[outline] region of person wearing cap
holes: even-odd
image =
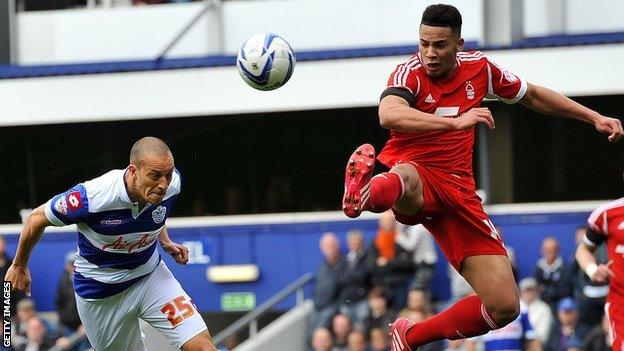
[[[566,351],[571,339],[576,338],[582,340],[588,332],[588,328],[586,326],[578,324],[578,315],[579,317],[577,301],[569,296],[560,300],[557,305],[557,312],[558,324],[552,328],[548,339],[544,348],[545,351]]]
[[[527,305],[529,319],[542,344],[546,343],[553,321],[553,316],[550,307],[543,301],[539,298],[537,288],[537,283],[535,279],[531,277],[528,277],[523,279],[519,282],[520,300]]]
[[[86,337],[82,323],[78,313],[73,285],[74,269],[74,263],[76,259],[76,252],[72,251],[65,254],[64,266],[64,270],[57,284],[57,290],[55,298],[55,303],[59,317],[59,324],[58,333],[60,337],[56,342],[58,346],[65,347],[69,346],[69,341],[67,337],[79,331],[84,336],[83,340],[72,348],[67,349],[71,351],[81,351],[91,347]]]

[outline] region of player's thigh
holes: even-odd
[[[393,166],[390,172],[398,174],[403,180],[404,189],[403,196],[398,200],[394,206],[394,209],[399,213],[406,215],[412,215],[418,213],[422,208],[424,204],[424,197],[422,180],[417,168],[414,164],[408,163],[403,163]]]
[[[478,295],[482,300],[485,306],[492,314],[495,320],[501,327],[515,319],[519,310],[519,295],[510,262],[508,257],[504,255],[475,255],[464,258],[461,265],[461,274],[470,284]]]
[[[146,349],[141,331],[139,325],[137,305],[138,305],[138,299],[133,299],[128,293],[132,291],[127,291],[110,297],[93,301],[84,300],[76,295],[77,308],[88,338],[93,348],[98,351],[116,351],[120,350],[137,351],[145,351]]]
[[[171,344],[180,348],[187,342],[208,329],[204,321],[192,300],[162,261],[145,283],[143,300],[140,307],[140,318],[149,324],[162,334]],[[202,343],[202,338],[198,338],[198,342]]]

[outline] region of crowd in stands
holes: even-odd
[[[45,318],[37,311],[35,301],[19,293],[12,292],[11,297],[11,347],[0,347],[1,351],[46,351],[55,346],[60,347],[68,351],[79,351],[92,350],[86,336],[77,310],[75,297],[72,282],[75,257],[74,251],[66,254],[63,272],[59,280],[55,298],[58,320],[49,316]],[[0,274],[3,278],[12,262],[12,258],[7,255],[5,239],[0,235]],[[72,338],[76,338],[77,342],[72,343]]]
[[[475,293],[462,276],[449,266],[449,275],[451,295],[450,301],[431,301],[430,283],[437,257],[432,237],[423,226],[405,227],[397,223],[391,213],[387,212],[381,215],[376,236],[367,244],[363,233],[355,228],[346,234],[346,249],[342,250],[339,238],[331,232],[323,234],[320,241],[320,249],[324,259],[318,267],[313,295],[314,309],[309,325],[309,348],[315,351],[386,351],[390,349],[388,334],[390,324],[399,316],[416,321],[424,320],[457,299]],[[603,311],[608,285],[593,283],[578,266],[574,257],[561,257],[558,240],[549,236],[542,241],[541,257],[535,264],[533,275],[518,281],[521,301],[521,313],[515,321],[504,327],[481,336],[462,340],[435,342],[421,347],[420,351],[449,350],[496,350],[565,351],[580,350],[589,351],[610,350],[609,324]],[[515,274],[518,279],[514,248],[507,249]],[[607,262],[604,246],[595,253],[599,262]],[[586,228],[577,228],[575,235],[577,245],[582,240]]]

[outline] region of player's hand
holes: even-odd
[[[616,142],[624,136],[624,133],[621,121],[619,119],[607,117],[602,115],[595,123],[595,127],[597,131],[602,133],[609,134],[608,140],[611,142]]]
[[[484,107],[478,108],[473,108],[457,117],[454,121],[455,123],[455,130],[468,130],[474,127],[476,124],[481,123],[485,124],[491,129],[495,129],[495,122],[492,114],[488,108]]]
[[[172,241],[164,242],[161,241],[161,245],[164,251],[171,255],[177,263],[184,265],[187,264],[188,260],[189,251],[187,247],[183,245],[176,243]]]
[[[23,267],[19,266],[11,265],[7,271],[4,280],[11,282],[12,289],[18,291],[24,292],[28,297],[31,297],[31,276],[28,267]]]
[[[590,277],[593,282],[602,283],[607,283],[614,274],[610,267],[613,263],[613,260],[609,260],[606,264],[602,264],[598,265],[596,270],[594,274]]]

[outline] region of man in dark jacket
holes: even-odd
[[[538,284],[541,299],[549,305],[554,315],[557,314],[557,302],[564,297],[571,296],[571,285],[569,277],[569,269],[560,254],[558,241],[552,237],[546,237],[542,243],[542,257],[537,261],[534,273],[534,277]]]
[[[65,256],[65,269],[57,285],[57,291],[55,299],[55,303],[59,317],[59,334],[60,338],[57,342],[60,346],[64,346],[68,345],[68,341],[67,337],[77,332],[84,334],[84,330],[78,313],[77,308],[73,285],[73,276],[74,270],[75,252],[71,251]],[[74,351],[82,351],[91,347],[85,336],[81,342],[69,350]]]
[[[355,329],[361,329],[364,319],[368,316],[369,310],[366,298],[367,292],[370,288],[370,274],[367,253],[365,249],[363,233],[359,230],[352,230],[347,233],[347,244],[349,251],[345,259],[345,267],[339,277],[339,289],[340,313],[347,315],[353,324]]]
[[[327,232],[320,238],[320,249],[324,257],[323,262],[319,265],[316,275],[313,295],[314,311],[312,315],[311,328],[312,331],[320,327],[331,328],[331,318],[338,312],[338,282],[340,273],[344,270],[345,262],[340,253],[340,244],[337,237],[333,233]]]
[[[586,326],[578,324],[578,306],[576,300],[570,297],[566,297],[559,301],[557,308],[557,315],[558,323],[552,326],[549,336],[544,346],[544,351],[567,351],[570,343],[574,340],[583,340],[589,331]]]

